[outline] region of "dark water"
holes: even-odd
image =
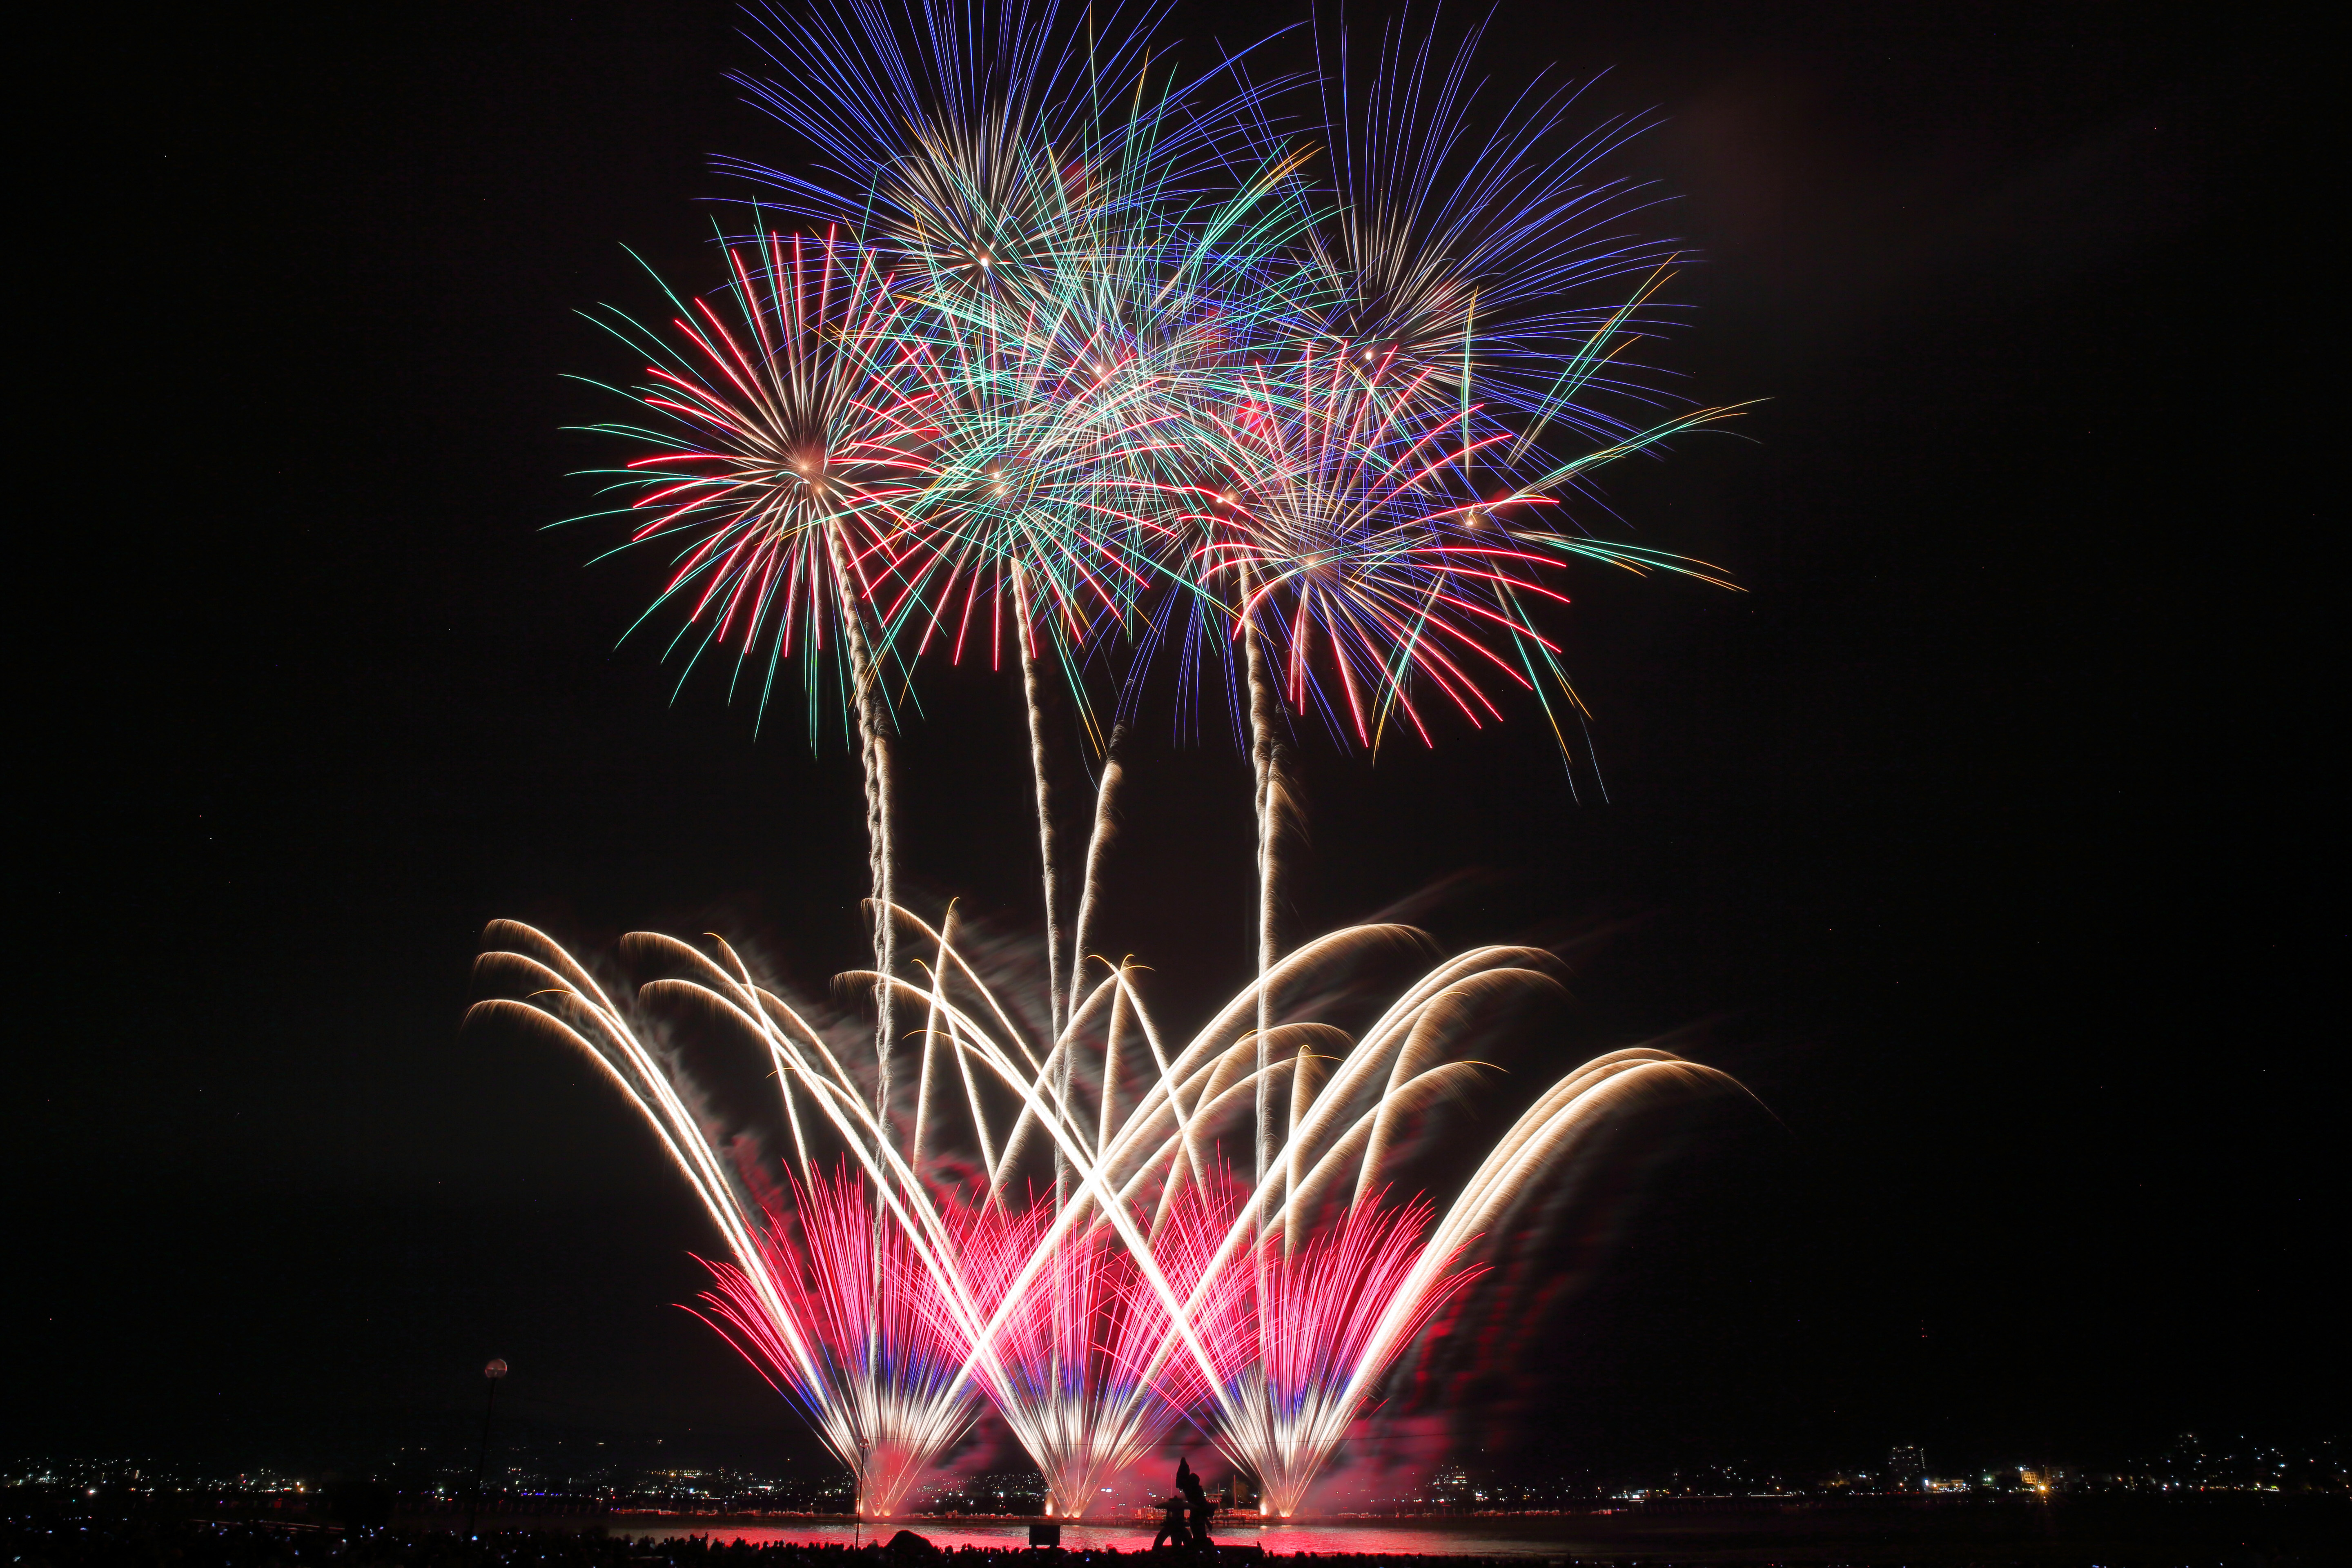
[[[1578,1553],[1578,1525],[1588,1522],[1589,1515],[1554,1519],[1332,1522],[1219,1526],[1214,1538],[1228,1544],[1262,1546],[1269,1554],[1322,1553],[1409,1554],[1436,1553],[1546,1559]],[[849,1523],[818,1521],[749,1524],[638,1521],[614,1518],[612,1533],[665,1540],[700,1535],[756,1544],[773,1542],[849,1542],[854,1533]],[[863,1529],[861,1537],[887,1539],[899,1528],[912,1529],[940,1547],[1026,1545],[1026,1522],[919,1518]],[[1147,1525],[1116,1522],[1064,1524],[1061,1540],[1066,1550],[1115,1548],[1128,1552],[1150,1546],[1157,1520]]]
[[[2088,1499],[2045,1504],[2016,1500],[1938,1505],[1839,1507],[1759,1499],[1701,1508],[1483,1519],[1299,1522],[1219,1527],[1215,1539],[1229,1545],[1262,1547],[1269,1555],[1339,1553],[1405,1557],[1449,1554],[1567,1563],[1643,1561],[1689,1564],[1751,1565],[1798,1561],[1953,1568],[1990,1562],[2045,1568],[2090,1568],[2118,1563],[2216,1564],[2257,1562],[2298,1565],[2352,1562],[2352,1499],[2331,1498]],[[835,1521],[613,1518],[610,1533],[660,1540],[700,1536],[720,1542],[849,1544],[854,1527]],[[917,1518],[854,1532],[870,1542],[908,1527],[940,1547],[1020,1548],[1027,1543],[1027,1522]],[[1106,1521],[1062,1526],[1065,1551],[1139,1551],[1150,1544],[1153,1525]]]

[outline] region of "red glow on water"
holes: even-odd
[[[1574,1518],[1478,1521],[1341,1520],[1255,1523],[1223,1520],[1213,1526],[1213,1539],[1225,1544],[1257,1548],[1269,1556],[1340,1553],[1405,1556],[1434,1553],[1551,1560],[1578,1548]],[[907,1528],[943,1549],[972,1548],[1000,1551],[1027,1547],[1027,1523],[910,1515],[858,1528],[846,1521],[816,1521],[745,1525],[647,1523],[643,1527],[618,1514],[611,1521],[614,1534],[658,1541],[706,1538],[722,1543],[849,1545],[855,1537],[870,1540]],[[1129,1521],[1061,1522],[1062,1545],[1065,1552],[1111,1550],[1134,1553],[1149,1547],[1159,1516]]]

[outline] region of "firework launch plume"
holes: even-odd
[[[1432,1103],[1474,1084],[1475,1021],[1489,997],[1551,987],[1546,954],[1496,946],[1446,959],[1356,1034],[1314,1010],[1352,964],[1417,938],[1397,927],[1357,926],[1285,949],[1276,924],[1298,808],[1289,736],[1310,715],[1344,747],[1488,726],[1531,695],[1570,763],[1586,713],[1560,658],[1568,570],[1590,564],[1731,584],[1718,567],[1593,536],[1582,522],[1598,470],[1729,418],[1735,407],[1659,412],[1634,346],[1659,328],[1675,251],[1623,231],[1647,197],[1596,171],[1643,120],[1573,131],[1574,90],[1530,90],[1472,136],[1472,39],[1447,60],[1393,24],[1366,73],[1342,32],[1308,78],[1253,81],[1244,50],[1188,79],[1155,39],[1164,9],[826,0],[759,13],[755,37],[775,70],[738,80],[817,152],[806,170],[729,164],[764,186],[746,233],[719,237],[720,285],[672,305],[667,327],[603,319],[647,363],[628,419],[594,427],[632,449],[604,478],[633,550],[667,552],[667,574],[640,626],[666,619],[687,675],[708,659],[767,710],[794,669],[813,744],[838,720],[864,774],[874,968],[845,978],[875,999],[870,1042],[789,1002],[729,950],[635,935],[623,950],[646,983],[616,998],[549,937],[505,921],[488,931],[475,1021],[523,1026],[589,1055],[638,1109],[722,1240],[698,1312],[792,1401],[858,1480],[860,1510],[887,1517],[990,1404],[1038,1464],[1065,1517],[1181,1420],[1258,1479],[1268,1513],[1290,1515],[1354,1418],[1477,1270],[1481,1237],[1626,1103],[1730,1082],[1662,1051],[1611,1052],[1551,1087],[1450,1200],[1411,1194],[1405,1132]],[[1255,979],[1187,1040],[1161,1028],[1128,963],[1094,951],[1122,769],[1120,741],[1162,656],[1174,658],[1181,731],[1217,685],[1253,766]],[[1019,666],[1037,837],[1045,980],[1034,997],[992,987],[948,912],[931,924],[898,899],[892,746],[925,658]],[[652,1023],[729,1039],[772,1074],[779,1097],[767,1135],[725,1139]],[[1056,685],[1100,771],[1082,860],[1058,842]]]
[[[1263,986],[1253,984],[1189,1041],[1172,1048],[1122,966],[1079,997],[1063,1038],[1041,1050],[938,928],[895,911],[934,966],[929,989],[897,981],[901,1008],[926,1018],[922,1095],[961,1096],[953,1135],[901,1121],[879,1113],[843,1052],[721,945],[714,958],[666,937],[630,938],[636,959],[672,970],[617,1005],[574,959],[530,928],[500,921],[488,931],[480,983],[511,994],[477,1004],[475,1022],[520,1022],[593,1058],[643,1114],[726,1243],[700,1311],[800,1407],[859,1481],[862,1508],[877,1518],[898,1510],[911,1484],[962,1434],[983,1396],[1041,1466],[1055,1512],[1073,1517],[1177,1419],[1190,1420],[1261,1481],[1269,1512],[1287,1516],[1390,1368],[1457,1289],[1482,1229],[1638,1086],[1727,1087],[1729,1079],[1660,1051],[1620,1051],[1586,1065],[1538,1099],[1448,1206],[1389,1198],[1398,1131],[1423,1105],[1472,1079],[1477,1065],[1456,1053],[1483,996],[1549,983],[1539,952],[1488,947],[1452,959],[1408,987],[1360,1038],[1313,1021],[1255,1028]],[[766,1055],[790,1137],[763,1155],[719,1142],[671,1062],[644,1043],[633,1009],[691,1013]],[[1401,933],[1354,927],[1306,944],[1273,967],[1265,984],[1304,991]],[[1049,1143],[1066,1177],[1016,1202],[1023,1129]],[[1276,1126],[1262,1176],[1236,1182],[1226,1150]],[[1131,1029],[1150,1066],[1128,1091],[1114,1067],[1118,1029]],[[1097,1069],[1065,1089],[1065,1061],[1076,1055]],[[938,1142],[954,1142],[964,1159],[941,1165]]]

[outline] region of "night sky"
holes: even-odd
[[[2340,854],[2341,632],[2328,616],[2315,468],[2325,180],[2305,178],[2315,41],[2195,26],[2187,13],[2060,5],[1505,5],[1485,61],[1504,84],[1547,60],[1590,77],[1593,115],[1659,106],[1668,121],[1614,165],[1680,195],[1654,219],[1701,258],[1674,285],[1695,325],[1659,353],[1699,403],[1766,398],[1742,428],[1612,474],[1607,492],[1642,542],[1728,564],[1747,592],[1581,574],[1563,628],[1610,794],[1574,801],[1536,716],[1366,761],[1301,732],[1312,847],[1292,919],[1318,930],[1454,880],[1419,916],[1441,940],[1569,942],[1575,1005],[1546,1022],[1539,1066],[1657,1037],[1739,1075],[1774,1113],[1709,1111],[1650,1173],[1607,1264],[1543,1328],[1551,1354],[1489,1436],[1568,1465],[1865,1461],[1905,1441],[1954,1459],[2120,1456],[2186,1428],[2313,1437],[2342,1418],[2341,1307],[2321,1285],[2347,1232],[2338,1069],[2345,922],[2319,885]],[[485,1358],[510,1359],[512,1410],[551,1430],[662,1436],[720,1458],[814,1453],[775,1396],[684,1312],[712,1237],[617,1100],[571,1060],[457,1032],[482,924],[515,915],[597,952],[627,929],[730,932],[808,990],[859,959],[865,855],[853,759],[773,723],[618,637],[657,581],[651,558],[583,565],[610,535],[541,526],[583,508],[597,443],[560,428],[611,411],[565,373],[625,379],[639,367],[573,312],[655,303],[622,245],[704,287],[716,153],[785,161],[793,146],[721,79],[758,63],[728,5],[614,4],[114,15],[29,69],[57,79],[30,166],[51,218],[16,261],[41,411],[19,447],[35,495],[17,503],[19,993],[5,1139],[11,1363],[0,1448],[356,1463],[474,1406]],[[1107,940],[1154,964],[1166,1015],[1186,1020],[1247,978],[1248,780],[1240,753],[1145,726]],[[1034,864],[1015,683],[979,670],[937,680],[903,744],[907,862],[919,888],[1015,921]],[[1291,13],[1191,8],[1170,33],[1237,40]]]

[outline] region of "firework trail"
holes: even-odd
[[[933,1279],[902,1231],[869,1205],[867,1183],[844,1167],[831,1174],[786,1173],[790,1202],[766,1197],[757,1242],[762,1270],[758,1277],[725,1261],[706,1261],[715,1279],[698,1312],[777,1389],[818,1422],[828,1409],[847,1409],[858,1438],[859,1506],[887,1518],[938,1458],[941,1444],[928,1439],[943,1407],[951,1420],[969,1407],[954,1395],[963,1363],[956,1337],[943,1333],[930,1305]],[[813,1365],[827,1380],[823,1398],[811,1398],[793,1344],[795,1336],[813,1352]],[[788,1335],[769,1305],[772,1298],[782,1300],[803,1334]]]
[[[1417,25],[1409,9],[1385,25],[1377,49],[1366,55],[1342,24],[1333,36],[1316,26],[1323,121],[1331,140],[1330,188],[1308,235],[1307,264],[1323,278],[1325,307],[1313,324],[1320,353],[1387,374],[1427,372],[1422,390],[1433,405],[1481,400],[1546,422],[1564,416],[1584,441],[1610,446],[1637,430],[1589,395],[1626,405],[1650,403],[1654,377],[1622,355],[1638,340],[1674,324],[1648,288],[1636,289],[1629,306],[1616,291],[1626,279],[1655,278],[1679,253],[1674,241],[1636,237],[1632,226],[1667,198],[1649,187],[1604,175],[1606,160],[1663,122],[1655,112],[1612,115],[1580,127],[1572,121],[1588,85],[1536,79],[1518,92],[1490,100],[1475,62],[1487,22],[1473,22],[1447,59],[1436,43],[1437,11]],[[1604,373],[1584,377],[1580,400],[1558,406],[1559,372],[1605,327],[1612,353]]]
[[[716,961],[668,938],[631,937],[624,950],[673,971],[619,1006],[539,932],[493,926],[482,1016],[520,1017],[596,1057],[652,1124],[723,1236],[704,1315],[799,1405],[860,1480],[861,1508],[887,1514],[988,1399],[1041,1466],[1061,1514],[1181,1417],[1259,1478],[1269,1512],[1290,1513],[1363,1404],[1472,1273],[1480,1232],[1631,1099],[1729,1082],[1663,1053],[1612,1053],[1554,1086],[1447,1207],[1386,1198],[1412,1119],[1477,1071],[1460,1052],[1485,997],[1548,984],[1542,954],[1490,947],[1440,964],[1359,1037],[1292,1007],[1400,931],[1354,927],[1284,952],[1277,934],[1286,838],[1298,818],[1284,731],[1311,710],[1341,743],[1376,750],[1392,721],[1433,745],[1439,718],[1482,728],[1531,691],[1561,746],[1585,711],[1542,625],[1577,563],[1728,582],[1706,563],[1589,537],[1568,507],[1598,468],[1731,416],[1727,407],[1632,421],[1611,410],[1641,394],[1632,347],[1658,326],[1669,251],[1613,232],[1643,198],[1592,172],[1643,121],[1568,135],[1572,89],[1524,95],[1486,141],[1467,136],[1476,32],[1449,63],[1393,26],[1360,89],[1343,32],[1319,77],[1331,155],[1277,131],[1283,82],[1252,84],[1238,55],[1181,82],[1147,43],[1164,14],[845,0],[803,16],[761,15],[774,78],[739,80],[818,148],[815,178],[739,163],[826,234],[725,240],[728,283],[677,308],[675,335],[606,322],[656,362],[633,396],[652,422],[598,426],[649,451],[607,475],[629,498],[630,542],[673,552],[655,611],[677,610],[688,671],[719,647],[765,707],[796,654],[814,741],[831,666],[864,772],[875,963],[870,1073],[723,948]],[[1180,693],[1216,662],[1251,756],[1255,837],[1255,980],[1187,1044],[1162,1034],[1122,962],[1085,981],[1122,763],[1087,687],[1126,648],[1116,716],[1130,715],[1156,650],[1181,635]],[[1033,779],[1046,952],[1043,1038],[1030,1038],[955,938],[897,904],[892,718],[930,648],[1001,662],[1008,631],[1018,655]],[[791,1152],[718,1146],[630,1020],[642,1005],[747,1038],[774,1071]],[[1065,926],[1046,694],[1056,666],[1101,771],[1075,915]],[[922,1017],[913,1099],[897,1074],[900,1019]],[[1643,281],[1599,308],[1571,302],[1630,276]]]
[[[1121,712],[1180,612],[1187,655],[1222,646],[1229,681],[1245,680],[1263,907],[1270,904],[1277,787],[1267,749],[1277,714],[1317,709],[1337,738],[1373,747],[1392,715],[1434,743],[1423,708],[1433,699],[1477,728],[1503,715],[1489,688],[1532,689],[1561,745],[1582,708],[1533,611],[1566,596],[1535,570],[1579,557],[1723,580],[1705,563],[1603,543],[1541,515],[1604,465],[1728,416],[1707,408],[1636,428],[1595,402],[1638,392],[1626,350],[1654,330],[1666,250],[1611,236],[1638,194],[1592,174],[1645,120],[1570,134],[1573,89],[1523,94],[1487,140],[1468,136],[1476,28],[1448,64],[1400,22],[1360,81],[1343,30],[1318,76],[1331,144],[1328,182],[1307,177],[1319,150],[1278,130],[1286,80],[1253,84],[1239,55],[1181,82],[1146,42],[1164,14],[854,1],[802,16],[763,12],[760,34],[779,71],[742,85],[818,148],[817,178],[741,164],[805,212],[866,236],[837,333],[774,309],[782,357],[831,368],[829,408],[887,428],[847,432],[841,460],[893,470],[855,507],[868,536],[831,549],[874,622],[856,689],[863,754],[886,753],[880,677],[940,643],[960,662],[978,624],[997,664],[1009,608],[1027,704],[1055,1017],[1071,985],[1047,773],[1042,665],[1059,663],[1092,748],[1103,747],[1084,671],[1115,640],[1134,639]],[[690,619],[723,639],[742,609],[745,655],[757,644],[760,604],[799,581],[757,549],[688,558],[665,600],[708,570]],[[776,425],[704,373],[696,412],[739,430]],[[772,436],[737,481],[793,495]],[[1647,278],[1630,298],[1598,307],[1565,304],[1626,275]],[[868,767],[876,843],[887,837],[887,765]],[[698,525],[744,492],[693,497]],[[889,903],[888,853],[877,848],[876,898]],[[730,251],[737,296],[758,286]],[[695,326],[703,356],[744,385]]]
[[[1053,1036],[1058,1040],[1064,1029],[1066,1000],[1062,978],[1064,967],[1059,916],[1060,899],[1048,765],[1049,749],[1045,731],[1045,720],[1026,595],[1019,591],[1024,576],[1016,567],[1013,576],[1019,617],[1022,677],[1026,709],[1042,871],[1042,894],[1046,949],[1048,1016]]]
[[[1195,405],[1221,396],[1220,375],[1297,305],[1270,259],[1302,232],[1307,216],[1288,195],[1298,157],[1265,135],[1264,98],[1286,83],[1250,86],[1234,57],[1191,84],[1153,69],[1148,40],[1162,12],[1100,17],[1052,5],[984,10],[853,2],[846,10],[804,17],[765,12],[761,28],[777,76],[742,80],[758,100],[817,144],[831,183],[738,164],[811,211],[853,224],[917,263],[919,321],[941,373],[942,477],[931,492],[940,525],[966,546],[927,587],[941,610],[965,587],[953,647],[960,661],[983,573],[992,585],[991,650],[1009,592],[1030,729],[1053,1019],[1059,1029],[1076,951],[1065,954],[1041,680],[1041,637],[1055,651],[1093,742],[1100,749],[1077,654],[1095,626],[1133,626],[1135,604],[1181,545],[1167,513],[1183,477]],[[1248,288],[1213,288],[1218,278],[1247,279]]]
[[[992,1401],[1047,1476],[1056,1513],[1082,1514],[1101,1478],[1133,1461],[1178,1417],[1192,1419],[1262,1482],[1270,1513],[1289,1514],[1364,1402],[1468,1272],[1462,1267],[1481,1231],[1633,1090],[1735,1087],[1719,1074],[1655,1051],[1613,1052],[1570,1076],[1530,1109],[1445,1211],[1384,1201],[1400,1128],[1477,1068],[1453,1052],[1485,999],[1549,981],[1528,950],[1485,948],[1447,962],[1406,990],[1360,1040],[1319,1024],[1283,1024],[1264,1042],[1255,984],[1173,1053],[1121,967],[1078,1001],[1069,1034],[1129,1020],[1153,1066],[1129,1096],[1109,1072],[1091,1086],[1094,1105],[1053,1092],[1064,1047],[1035,1051],[941,929],[897,912],[935,956],[929,991],[896,984],[927,1018],[924,1084],[952,1058],[975,1174],[970,1184],[924,1174],[919,1115],[905,1146],[819,1030],[748,973],[723,943],[717,962],[666,937],[631,937],[625,951],[677,972],[641,987],[641,1002],[732,1026],[765,1052],[780,1082],[791,1147],[781,1180],[762,1176],[740,1144],[722,1149],[668,1068],[585,970],[539,932],[505,921],[489,928],[481,984],[520,994],[477,1004],[474,1018],[523,1023],[594,1058],[644,1114],[727,1243],[701,1311],[800,1407],[859,1481],[863,1508],[878,1518],[898,1510],[912,1482],[969,1426],[975,1392]],[[1357,927],[1309,942],[1277,963],[1267,983],[1302,992],[1405,933]],[[1010,1205],[1016,1141],[995,1129],[1012,1106],[1052,1141],[1069,1171],[1069,1192]],[[1264,1178],[1245,1184],[1225,1175],[1223,1134],[1253,1137],[1262,1051],[1284,1104],[1282,1144]]]
[[[847,704],[878,691],[879,668],[866,628],[888,647],[907,624],[901,585],[928,558],[906,510],[926,485],[937,412],[902,329],[905,306],[876,254],[833,233],[818,240],[771,233],[726,248],[729,282],[715,293],[676,305],[675,342],[614,311],[595,320],[651,359],[647,384],[625,393],[653,422],[591,426],[652,452],[599,474],[632,498],[624,509],[588,515],[631,520],[625,548],[658,547],[671,552],[672,574],[637,626],[675,608],[685,615],[668,647],[689,649],[686,675],[715,647],[737,646],[730,689],[754,678],[763,710],[782,666],[799,653],[814,742],[824,661],[845,661],[839,687]]]
[[[865,784],[876,969],[886,975],[897,967],[888,910],[896,899],[890,730],[880,652],[906,624],[913,602],[902,584],[921,574],[930,544],[906,509],[926,482],[935,423],[929,389],[898,327],[905,307],[874,254],[829,234],[821,243],[772,234],[727,249],[730,282],[719,295],[681,305],[674,325],[683,348],[615,314],[603,323],[657,358],[633,398],[660,425],[595,427],[658,449],[606,476],[635,496],[625,511],[636,521],[628,543],[669,548],[674,570],[646,616],[675,604],[688,612],[672,647],[697,637],[688,670],[714,645],[737,642],[736,681],[757,664],[762,709],[799,637],[814,742],[827,630],[835,636]],[[877,988],[877,1101],[887,1105],[896,1017],[888,987]]]
[[[1234,1421],[1216,1429],[1218,1447],[1258,1478],[1265,1513],[1290,1518],[1361,1405],[1356,1389],[1376,1385],[1401,1350],[1474,1275],[1465,1268],[1441,1273],[1407,1299],[1403,1294],[1427,1248],[1422,1239],[1432,1216],[1426,1202],[1394,1210],[1370,1204],[1351,1207],[1295,1252],[1269,1245],[1260,1270],[1267,1283],[1256,1299],[1261,1363]],[[1402,1299],[1405,1307],[1393,1331],[1384,1333],[1391,1309]]]
[[[706,1302],[714,1321],[807,1415],[821,1438],[858,1480],[861,1506],[884,1516],[897,1510],[906,1489],[968,1426],[974,1410],[961,1363],[924,1339],[928,1320],[908,1307],[908,1282],[928,1279],[905,1267],[905,1248],[920,1253],[924,1238],[902,1224],[892,1230],[874,1224],[849,1178],[828,1179],[813,1163],[797,1108],[787,1100],[797,1157],[785,1184],[795,1197],[789,1241],[773,1184],[743,1169],[740,1150],[719,1147],[669,1064],[647,1047],[629,1016],[574,959],[541,933],[513,921],[489,926],[476,973],[478,987],[515,994],[478,1001],[467,1016],[469,1026],[499,1022],[552,1038],[593,1060],[645,1118],[719,1231],[730,1258],[714,1266],[715,1289]],[[681,985],[731,1010],[756,1009],[777,1068],[804,1090],[814,1109],[861,1161],[877,1126],[864,1095],[819,1034],[780,999],[751,984],[730,951],[720,948],[733,973],[667,937],[635,937],[629,946],[686,968],[696,980],[657,982],[646,992]]]
[[[1021,1211],[979,1206],[960,1231],[960,1257],[977,1300],[1000,1303],[1003,1312],[984,1376],[989,1396],[1046,1478],[1049,1513],[1080,1516],[1108,1478],[1135,1463],[1164,1432],[1178,1412],[1152,1395],[1141,1374],[1167,1335],[1167,1317],[1131,1256],[1106,1226],[1046,1240],[1057,1206],[1043,1196]],[[1034,1257],[1044,1258],[1043,1268],[1026,1268]]]

